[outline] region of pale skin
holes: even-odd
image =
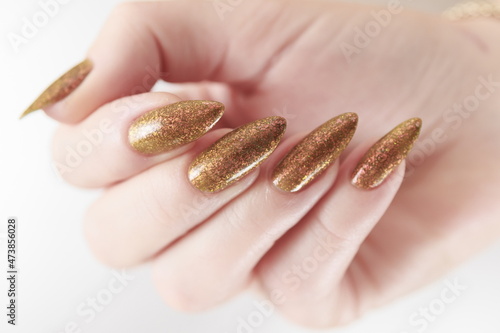
[[[111,266],[128,267],[150,262],[157,290],[169,306],[192,312],[212,308],[251,286],[263,293],[260,297],[274,302],[284,316],[309,327],[328,327],[348,323],[374,307],[380,306],[442,275],[495,240],[500,236],[500,172],[500,60],[500,21],[480,19],[454,23],[437,16],[407,10],[392,16],[391,21],[370,43],[348,58],[339,46],[342,42],[354,45],[355,27],[364,28],[373,18],[370,13],[384,8],[322,1],[246,0],[221,17],[210,2],[200,0],[123,4],[114,11],[88,53],[95,68],[80,87],[67,98],[46,110],[48,115],[63,123],[54,138],[54,160],[63,163],[66,157],[65,146],[79,143],[84,130],[101,129],[104,141],[76,167],[61,174],[68,182],[78,186],[106,189],[85,216],[85,232],[94,255]],[[196,155],[231,129],[269,115],[282,115],[288,119],[287,133],[279,148],[257,171],[222,192],[206,195],[193,188],[187,178],[187,168]],[[208,99],[223,102],[228,109],[215,129],[193,144],[153,157],[144,157],[131,149],[127,141],[127,130],[133,120],[148,110],[184,99]],[[302,192],[284,194],[273,186],[269,176],[274,166],[299,139],[328,119],[345,112],[358,112],[360,124],[351,144],[339,160]],[[400,169],[378,188],[367,192],[350,185],[350,173],[369,146],[400,122],[413,117],[423,118],[423,130],[414,153]],[[175,95],[164,92],[146,92],[155,82],[154,72],[167,82],[186,83]],[[454,108],[478,92],[481,98],[472,111]],[[493,82],[487,87],[481,85],[480,77]]]

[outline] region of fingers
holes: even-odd
[[[224,108],[221,103],[206,101],[187,101],[179,103],[179,97],[166,93],[148,93],[123,98],[105,105],[82,122],[76,125],[62,125],[56,133],[53,143],[53,153],[54,165],[64,179],[73,184],[84,187],[97,187],[106,186],[130,177],[152,166],[181,154],[193,146],[190,142],[205,134],[222,115]]]
[[[86,233],[93,249],[102,260],[114,266],[126,266],[133,265],[154,257],[154,277],[161,294],[170,305],[186,310],[200,310],[222,302],[246,286],[255,266],[270,249],[258,270],[267,290],[277,282],[298,283],[295,275],[308,280],[310,271],[303,273],[295,266],[278,280],[274,272],[281,267],[291,266],[297,255],[312,248],[313,253],[318,252],[315,235],[319,232],[328,232],[327,245],[333,247],[334,259],[322,253],[321,258],[331,262],[314,284],[304,291],[305,297],[298,290],[297,286],[290,287],[293,298],[284,308],[291,311],[308,301],[308,295],[318,295],[328,308],[333,308],[341,297],[336,293],[348,266],[365,238],[388,207],[403,178],[396,177],[373,191],[364,191],[353,186],[348,179],[361,156],[358,149],[343,164],[339,180],[334,184],[338,168],[335,164],[301,191],[292,193],[279,190],[270,180],[287,179],[286,184],[295,179],[295,173],[278,172],[286,178],[278,178],[271,169],[298,138],[291,140],[273,155],[257,178],[256,173],[222,192],[205,194],[195,189],[189,182],[186,172],[195,157],[215,139],[228,130],[217,130],[201,139],[197,145],[180,156],[152,167],[140,174],[111,188],[91,209],[86,220]],[[320,149],[303,154],[304,147],[314,147],[325,129],[334,126],[340,133],[352,135],[357,116],[344,114],[321,126],[294,148],[292,156],[322,165],[339,154],[341,150]],[[326,310],[313,313],[315,323],[343,321],[344,317],[331,317]],[[235,147],[226,140],[234,136],[225,135],[224,147]],[[354,304],[343,313],[353,315]],[[339,140],[337,135],[331,133],[328,137]],[[300,321],[310,318],[305,314]],[[345,146],[349,140],[341,140]],[[242,160],[235,155],[234,161]],[[280,188],[286,183],[278,182]]]
[[[338,168],[337,164],[331,167],[305,190],[294,194],[277,189],[270,180],[272,169],[284,154],[298,140],[292,139],[278,148],[261,172],[257,180],[250,189],[241,194],[219,211],[156,257],[153,262],[153,276],[160,293],[169,305],[185,310],[201,310],[217,304],[232,296],[242,288],[246,286],[253,268],[261,258],[285,232],[294,226],[333,184]]]
[[[97,253],[101,253],[104,261],[115,266],[133,265],[150,257],[199,223],[205,220],[252,183],[256,174],[252,173],[276,148],[284,132],[286,125],[285,119],[280,117],[267,117],[230,131],[222,129],[211,133],[197,142],[195,147],[177,158],[163,163],[109,189],[90,210],[87,226],[89,240]],[[200,147],[205,149],[214,138],[219,139],[201,153]],[[112,208],[124,205],[122,209],[116,211]],[[200,200],[206,206],[198,208]],[[222,194],[203,194],[222,191]],[[121,232],[115,232],[119,227]],[[244,177],[250,173],[251,177]]]
[[[110,188],[91,206],[85,219],[85,233],[91,248],[100,260],[112,266],[119,267],[131,266],[148,259],[170,243],[210,216],[250,186],[256,179],[258,172],[254,172],[234,185],[217,194],[206,194],[193,187],[186,176],[189,165],[197,154],[228,131],[220,129],[212,132],[200,139],[192,149],[173,159],[152,167],[136,176]]]
[[[353,260],[365,239],[386,211],[398,190],[404,175],[404,163],[378,188],[371,190],[361,190],[350,184],[350,176],[366,147],[362,147],[355,150],[342,165],[335,185],[297,226],[280,239],[259,264],[256,271],[267,295],[280,295],[279,300],[271,299],[290,319],[307,326],[328,327],[341,324],[352,320],[364,306],[356,292],[359,282],[357,278],[363,274],[369,275],[370,263],[359,263],[353,264]],[[347,273],[349,266],[351,271]]]

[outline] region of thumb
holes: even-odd
[[[72,70],[51,86],[24,114],[43,107],[49,116],[64,123],[77,123],[104,104],[124,96],[149,91],[159,78],[173,82],[195,82],[204,80],[228,83],[247,83],[267,64],[266,56],[262,53],[257,57],[252,57],[242,65],[246,53],[242,45],[248,45],[248,40],[238,40],[237,31],[242,31],[237,25],[244,26],[245,16],[250,26],[258,20],[261,25],[262,19],[247,15],[258,12],[261,1],[243,1],[234,12],[228,13],[219,7],[216,2],[196,0],[176,1],[120,4],[113,12],[87,55],[91,68],[82,81],[81,71]],[[287,1],[274,1],[272,7],[280,7]],[[266,10],[267,16],[272,16],[273,11]],[[80,77],[75,77],[75,73],[79,73]]]

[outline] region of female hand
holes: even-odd
[[[84,229],[95,254],[109,265],[123,267],[150,261],[158,290],[169,305],[186,310],[200,310],[219,304],[255,281],[264,293],[290,319],[308,326],[331,326],[347,322],[367,311],[435,278],[498,237],[500,230],[500,175],[497,170],[500,159],[500,75],[498,35],[500,23],[487,19],[454,24],[438,17],[396,8],[383,8],[323,1],[259,0],[225,3],[198,0],[123,4],[115,10],[87,55],[95,66],[77,90],[45,111],[63,124],[54,139],[54,158],[65,180],[78,186],[106,188],[103,194],[89,210]],[[284,116],[288,122],[287,133],[279,148],[260,169],[224,191],[204,195],[190,184],[186,172],[193,158],[230,129],[269,115]],[[218,100],[226,105],[225,115],[214,130],[196,142],[165,154],[146,157],[133,150],[127,142],[127,131],[133,120],[147,111],[183,99]],[[344,156],[309,186],[296,194],[275,189],[269,174],[283,155],[302,137],[328,119],[346,111],[359,114],[358,130]],[[404,166],[378,188],[368,191],[351,186],[349,177],[359,159],[373,143],[401,121],[419,116],[424,122],[421,136],[406,164],[406,178],[400,190]],[[181,84],[177,95],[160,92],[146,93],[158,79]],[[86,156],[71,156],[82,139],[94,143]]]

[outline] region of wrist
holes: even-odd
[[[454,48],[456,57],[465,61],[462,66],[464,78],[488,78],[488,81],[492,81],[490,92],[487,99],[482,99],[479,107],[482,112],[480,117],[483,121],[490,122],[494,119],[498,119],[500,108],[500,90],[497,83],[500,82],[500,16],[492,15],[478,15],[472,11],[473,15],[468,16],[466,15],[462,18],[454,19],[448,15],[444,15],[449,26],[455,32],[448,36],[452,40],[450,47]],[[499,122],[496,126],[498,131]]]
[[[492,75],[500,81],[500,17],[471,17],[460,20],[449,21],[459,36],[455,41],[459,43],[456,44],[457,52],[469,54],[469,60],[475,64],[476,69],[484,74]]]
[[[485,56],[490,55],[497,67],[500,67],[500,61],[495,59],[500,59],[500,0],[471,0],[459,4],[445,11],[442,15],[448,20],[454,22],[458,29],[468,37],[470,41],[475,41],[477,46],[482,50]]]

